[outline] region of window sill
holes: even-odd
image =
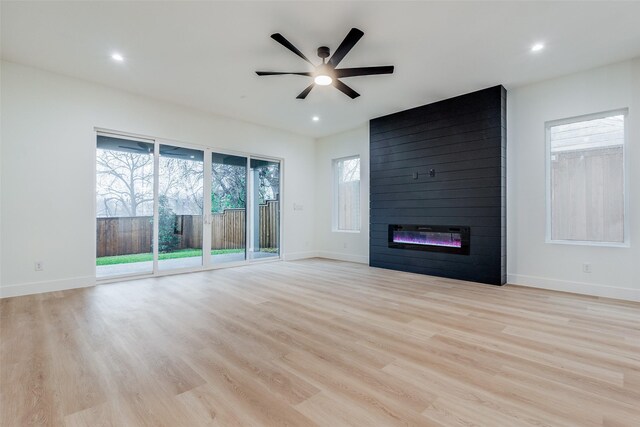
[[[623,242],[619,243],[613,242],[606,242],[588,241],[558,240],[554,240],[546,239],[544,243],[551,244],[569,245],[578,246],[606,247],[617,248],[630,248],[630,242]]]
[[[344,233],[357,234],[361,233],[361,230],[348,230],[332,229],[332,232],[337,233]]]

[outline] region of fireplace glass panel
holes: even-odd
[[[391,248],[439,252],[455,254],[469,255],[470,251],[470,227],[466,226],[415,225],[399,224],[389,224],[388,245]]]
[[[445,232],[433,232],[411,231],[393,231],[393,242],[398,243],[422,245],[428,245],[450,247],[454,247],[458,248],[462,247],[462,238],[461,233]]]

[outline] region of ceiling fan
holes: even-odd
[[[362,31],[353,27],[328,61],[325,60],[330,57],[330,49],[325,46],[320,46],[317,50],[317,54],[322,60],[322,64],[316,66],[299,50],[283,36],[279,33],[272,34],[270,37],[306,61],[314,67],[314,71],[308,72],[284,72],[256,71],[257,76],[290,75],[297,75],[311,77],[315,80],[295,98],[304,100],[316,84],[321,86],[332,85],[352,99],[361,95],[338,79],[349,77],[384,74],[391,74],[394,70],[394,66],[380,66],[349,68],[336,69],[336,67],[340,62],[355,45],[364,34]]]

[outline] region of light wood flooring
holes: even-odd
[[[3,427],[38,425],[61,426],[397,426],[640,426],[640,304],[512,286],[496,287],[372,268],[364,265],[316,259],[293,262],[281,262],[99,286],[92,288],[1,300],[0,423]]]

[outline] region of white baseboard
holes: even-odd
[[[81,277],[46,281],[26,283],[3,286],[0,287],[0,298],[5,298],[19,296],[64,290],[88,287],[94,286],[96,282],[95,277],[89,276]]]
[[[316,253],[318,257],[337,260],[365,264],[369,264],[369,257],[367,256],[357,255],[344,253],[325,251],[320,251]]]
[[[313,258],[318,257],[318,253],[314,251],[304,251],[306,252],[301,252],[287,253],[283,255],[283,260],[288,261],[292,261],[302,259]]]
[[[580,282],[567,281],[540,277],[523,275],[508,274],[507,280],[508,284],[522,285],[524,286],[551,290],[567,292],[594,296],[611,298],[632,301],[640,301],[640,289],[613,287],[600,284],[596,284]]]

